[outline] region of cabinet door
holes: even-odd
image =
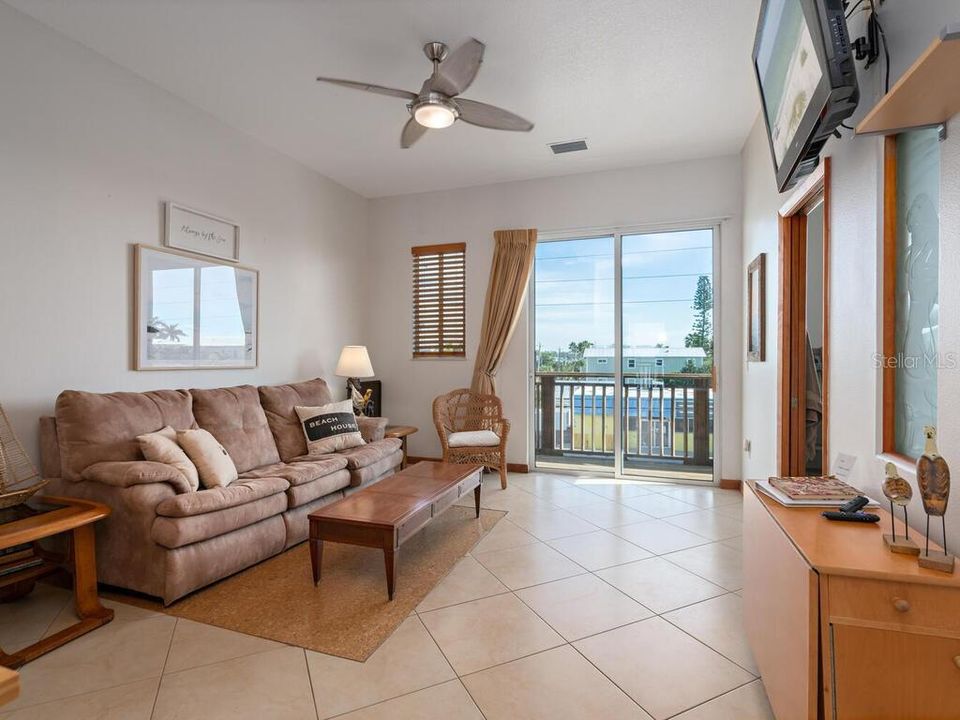
[[[960,639],[845,625],[832,625],[835,691],[837,720],[901,720],[908,718],[931,720],[956,720],[960,715]]]

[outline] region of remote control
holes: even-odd
[[[821,514],[829,520],[858,522],[867,523],[874,523],[879,521],[879,516],[871,513],[857,512],[829,511],[825,511]]]
[[[840,506],[839,510],[843,512],[857,512],[863,509],[869,502],[868,498],[860,495]]]

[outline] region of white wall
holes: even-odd
[[[457,190],[378,199],[372,201],[369,294],[372,303],[370,311],[370,351],[375,370],[384,382],[384,408],[391,421],[418,425],[422,431],[410,439],[411,455],[438,456],[441,450],[431,420],[432,397],[470,383],[492,254],[494,229],[536,227],[542,232],[727,218],[722,224],[720,243],[722,263],[716,294],[720,318],[717,330],[721,403],[722,477],[740,478],[740,356],[741,316],[739,160],[736,156],[673,164],[494,185]],[[467,360],[411,360],[410,246],[453,241],[467,242]],[[530,344],[528,316],[525,311],[498,377],[498,393],[505,402],[505,413],[513,423],[509,453],[510,462],[528,463],[528,383]]]
[[[830,141],[825,152],[832,157],[830,284],[829,446],[834,457],[840,451],[858,457],[852,481],[864,490],[882,498],[883,460],[879,457],[881,377],[873,356],[881,351],[880,327],[882,139],[874,137],[853,137],[846,132],[843,139]],[[767,363],[743,363],[743,434],[752,441],[752,453],[743,457],[744,477],[764,477],[776,471],[777,253],[777,211],[786,197],[777,196],[762,120],[758,119],[742,151],[743,181],[743,271],[759,250],[767,252]],[[948,127],[948,138],[942,145],[940,316],[941,352],[960,354],[960,292],[955,281],[960,267],[960,122],[956,117]],[[889,0],[881,6],[880,15],[890,45],[892,85],[948,23],[960,20],[957,0]],[[939,430],[942,453],[956,469],[960,466],[960,369],[941,369],[939,373]],[[860,73],[861,101],[853,125],[871,108],[882,93],[882,78],[879,69]],[[948,512],[948,530],[959,531],[960,502],[953,502]],[[916,494],[911,519],[919,526],[924,520]],[[915,483],[913,469],[906,465],[900,471]],[[853,38],[862,31],[862,22],[850,25]]]
[[[0,399],[31,452],[35,450],[37,417],[52,410],[55,397],[64,387],[100,391],[280,382],[322,375],[340,384],[332,374],[342,344],[364,342],[363,288],[357,276],[366,258],[366,200],[244,135],[0,2],[0,339]],[[131,370],[132,243],[160,244],[162,201],[167,197],[232,218],[240,223],[242,262],[261,270],[260,367],[250,371],[135,372]]]

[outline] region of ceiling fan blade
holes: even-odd
[[[455,96],[463,92],[470,86],[477,74],[483,59],[485,45],[476,39],[470,39],[451,53],[439,66],[437,71],[431,79],[431,88],[436,91],[448,96]]]
[[[412,117],[411,117],[404,126],[401,135],[401,147],[405,149],[409,148],[415,143],[427,132],[427,128],[419,123]]]
[[[459,119],[471,124],[492,129],[527,132],[533,129],[534,124],[527,120],[515,114],[498,107],[475,101],[459,98],[455,100],[460,112]]]
[[[374,84],[326,77],[317,77],[317,81],[370,92],[378,94],[402,98],[408,100],[413,100],[418,96],[412,92],[404,90],[386,87]]]

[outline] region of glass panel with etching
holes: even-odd
[[[923,426],[936,424],[937,412],[938,319],[939,213],[940,158],[938,129],[928,128],[901,133],[897,138],[897,232],[895,346],[896,354],[894,444],[896,452],[916,458],[922,453],[924,441]]]

